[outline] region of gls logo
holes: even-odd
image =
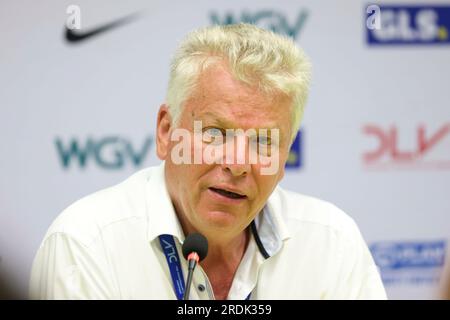
[[[367,32],[367,41],[369,45],[380,45],[425,44],[450,44],[450,39],[448,33],[450,29],[450,6],[401,6],[379,5],[379,10],[369,11],[366,15],[366,22],[379,17],[380,24],[379,28],[366,28]]]
[[[210,12],[210,19],[212,24],[225,25],[241,23],[246,23],[253,24],[265,29],[297,39],[308,17],[308,10],[300,10],[295,21],[291,23],[288,20],[285,15],[279,12],[271,10],[265,10],[252,13],[247,11],[243,11],[240,16],[234,14],[229,12],[225,13],[222,19],[217,12]]]
[[[402,131],[396,126],[392,126],[385,128],[371,124],[363,127],[363,133],[375,142],[373,149],[366,151],[363,155],[363,163],[369,167],[384,168],[404,166],[425,169],[450,169],[450,123],[446,123],[441,126],[433,129],[428,128],[424,125],[420,125],[416,127],[415,132],[407,131]],[[400,147],[400,139],[403,143],[403,147]],[[405,143],[410,146],[404,148]]]
[[[141,166],[147,157],[154,140],[151,136],[145,138],[142,144],[136,147],[128,140],[122,137],[116,136],[108,136],[100,139],[88,138],[83,142],[74,138],[65,143],[61,138],[55,138],[55,146],[62,165],[64,169],[68,169],[74,161],[80,168],[85,168],[90,162],[104,169],[110,169],[114,170],[121,169],[129,163],[135,167]]]

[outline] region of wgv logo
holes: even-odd
[[[419,125],[413,130],[403,130],[393,125],[386,128],[372,124],[363,126],[363,132],[372,142],[373,147],[363,153],[363,163],[368,166],[378,167],[403,166],[415,167],[425,169],[450,169],[450,123],[445,123],[442,125],[432,129],[424,125]]]
[[[375,21],[379,20],[379,27],[370,28],[366,27],[367,35],[367,41],[369,45],[377,45],[428,44],[450,44],[449,34],[450,26],[450,6],[404,6],[378,5],[380,6],[369,6],[377,8],[373,10],[367,10],[366,17],[366,22]],[[367,27],[370,23],[366,24]]]
[[[293,169],[302,167],[303,163],[303,143],[302,138],[303,132],[301,129],[297,134],[297,135],[291,147],[285,167],[288,169]]]
[[[60,138],[56,138],[54,142],[61,163],[64,169],[68,169],[72,165],[77,165],[81,168],[87,167],[90,163],[104,169],[121,169],[129,163],[135,167],[141,166],[149,154],[153,141],[151,136],[145,138],[141,145],[136,146],[130,141],[122,137],[116,136],[108,136],[98,139],[88,138],[84,141],[73,138],[68,141],[64,141]]]
[[[244,11],[239,15],[228,12],[221,17],[219,13],[215,12],[210,12],[210,20],[212,24],[224,25],[242,23],[246,23],[253,24],[265,29],[297,39],[302,28],[303,28],[308,16],[308,10],[300,10],[295,20],[296,21],[289,22],[286,16],[280,12],[272,10],[263,10],[255,12]]]

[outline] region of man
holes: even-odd
[[[189,34],[178,49],[173,60],[166,102],[160,107],[157,119],[157,154],[163,161],[162,165],[140,171],[119,185],[96,193],[80,200],[65,210],[51,226],[35,258],[31,278],[31,298],[86,299],[174,299],[182,297],[187,266],[180,249],[187,234],[199,232],[207,238],[210,252],[195,271],[190,295],[192,299],[385,299],[385,292],[375,265],[357,227],[351,218],[330,203],[284,190],[277,185],[283,176],[289,149],[299,128],[308,89],[310,69],[307,59],[291,40],[250,25],[242,24],[230,26],[217,26],[201,29]],[[172,267],[175,262],[184,270],[184,279]]]

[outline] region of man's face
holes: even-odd
[[[158,156],[166,161],[166,181],[168,190],[178,215],[182,215],[182,223],[190,225],[191,229],[201,233],[208,237],[233,237],[242,232],[266,204],[267,199],[283,176],[285,163],[288,155],[291,133],[291,120],[290,99],[282,95],[268,96],[235,80],[224,65],[218,64],[208,68],[201,74],[198,85],[183,107],[179,123],[175,128],[170,122],[170,116],[165,105],[161,107],[158,117]],[[263,174],[261,170],[265,165],[258,161],[256,163],[249,161],[250,138],[244,138],[244,149],[238,148],[237,137],[232,150],[236,154],[234,163],[224,160],[222,164],[208,164],[204,161],[200,164],[177,164],[173,157],[174,148],[181,141],[171,141],[171,136],[175,130],[187,129],[192,137],[191,154],[193,160],[196,149],[204,150],[207,144],[203,141],[201,145],[194,145],[194,121],[201,121],[203,132],[214,137],[223,133],[228,129],[241,129],[245,131],[253,128],[257,132],[263,132],[259,129],[279,129],[279,140],[272,150],[279,152],[279,161],[278,170],[273,174]],[[245,158],[244,163],[237,163],[238,152]],[[224,145],[231,143],[224,136]],[[224,154],[223,159],[229,155],[229,148]],[[266,144],[268,139],[263,139]]]

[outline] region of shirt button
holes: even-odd
[[[198,290],[202,292],[205,291],[205,286],[203,284],[199,284],[201,285],[198,285]]]

